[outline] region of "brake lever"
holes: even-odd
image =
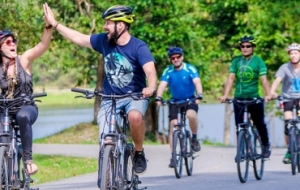
[[[86,98],[86,96],[75,96],[75,98]]]
[[[40,102],[41,103],[43,101],[39,100],[33,100],[36,102]]]
[[[25,97],[22,99],[26,102],[31,102],[32,101],[29,97]]]
[[[94,96],[94,94],[87,94],[86,97],[88,99],[92,99]]]

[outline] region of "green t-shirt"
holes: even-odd
[[[259,57],[254,55],[247,60],[242,56],[238,56],[233,59],[230,66],[229,71],[230,73],[234,73],[236,75],[235,86],[235,91],[234,96],[237,98],[250,98],[259,97],[258,86],[259,77],[263,76],[267,74],[267,69],[266,65],[262,59]]]

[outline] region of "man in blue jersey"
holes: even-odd
[[[133,10],[131,7],[119,5],[113,6],[104,11],[102,17],[105,21],[103,28],[106,32],[98,34],[86,35],[67,27],[56,21],[50,7],[46,4],[44,11],[45,17],[48,22],[63,36],[78,45],[90,48],[102,54],[104,63],[105,75],[102,92],[108,95],[112,94],[121,95],[130,92],[143,92],[144,99],[152,95],[156,88],[157,78],[156,71],[154,63],[154,59],[146,43],[145,42],[130,35],[129,31],[130,25],[134,20]],[[131,98],[117,100],[117,114],[124,108],[128,115],[128,119],[130,123],[130,130],[135,146],[135,153],[133,163],[134,172],[138,174],[145,172],[147,165],[143,149],[143,143],[145,132],[145,124],[143,118],[148,106],[149,99],[136,101]],[[111,114],[108,110],[111,106],[111,100],[102,100],[101,106],[98,115],[99,135],[108,132],[108,122]],[[145,83],[147,78],[148,85]]]
[[[188,105],[186,115],[189,120],[189,124],[192,132],[192,147],[193,151],[200,151],[201,147],[199,142],[197,138],[198,124],[197,114],[198,108],[198,104],[202,98],[202,86],[200,78],[197,69],[193,65],[183,62],[184,58],[183,51],[180,47],[170,47],[168,50],[168,55],[173,65],[168,66],[164,71],[161,77],[161,80],[157,92],[156,102],[160,107],[162,99],[162,95],[168,84],[172,98],[171,96],[171,102],[183,102],[188,99],[193,99],[195,100],[193,104]],[[177,124],[177,106],[173,105],[170,105],[169,112],[170,125],[169,136],[169,142],[171,151],[172,153],[172,142],[173,126]],[[169,167],[174,168],[175,164],[174,160],[171,159]],[[196,96],[194,95],[196,91]]]

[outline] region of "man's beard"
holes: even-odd
[[[289,61],[291,62],[291,64],[295,65],[299,63],[300,63],[300,59],[296,62]]]
[[[116,37],[117,36],[115,32],[113,32],[110,36],[109,38],[108,36],[108,43],[112,45],[116,45],[116,40],[117,42]]]
[[[182,62],[181,61],[180,65],[176,66],[173,67],[176,69],[177,69],[181,67],[182,66]]]

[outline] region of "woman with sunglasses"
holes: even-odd
[[[259,93],[258,84],[260,79],[265,93],[265,99],[267,102],[270,98],[270,89],[266,75],[267,75],[267,69],[266,65],[263,60],[259,57],[253,54],[256,43],[253,36],[249,35],[246,35],[240,38],[239,45],[242,55],[236,57],[232,60],[231,65],[229,69],[229,76],[226,83],[224,95],[219,98],[220,102],[225,102],[229,95],[234,82],[235,80],[235,89],[234,98],[241,100],[249,100],[259,98]],[[264,103],[257,104],[253,104],[248,106],[248,111],[255,126],[256,126],[262,141],[262,145],[264,146],[263,156],[266,158],[270,157],[271,152],[268,133],[267,127],[265,122],[264,107]],[[239,123],[243,123],[243,113],[244,105],[238,103],[234,104],[235,122],[237,127]]]
[[[0,79],[1,95],[6,98],[16,98],[23,94],[30,95],[33,93],[32,72],[32,64],[35,59],[43,55],[43,54],[48,48],[51,40],[52,32],[51,30],[52,26],[45,22],[45,29],[40,42],[32,48],[27,50],[21,55],[17,55],[17,40],[14,34],[9,31],[5,30],[0,30]],[[38,109],[35,104],[27,105],[17,108],[15,117],[18,124],[20,128],[20,133],[21,141],[23,149],[27,172],[30,175],[35,174],[38,169],[37,165],[33,163],[32,156],[32,124],[36,121],[38,114]]]
[[[198,105],[202,99],[202,86],[198,71],[193,65],[183,62],[184,58],[183,51],[180,47],[170,47],[168,50],[168,56],[172,64],[165,69],[161,77],[157,92],[157,96],[155,100],[158,106],[162,105],[161,104],[162,98],[161,98],[166,87],[169,85],[170,91],[172,96],[171,101],[178,103],[183,103],[188,99],[195,99],[194,103],[188,105],[186,113],[192,133],[192,143],[191,141],[193,151],[197,152],[201,150],[200,144],[197,138],[198,126],[198,121],[197,117]],[[172,142],[173,126],[177,124],[177,109],[176,105],[170,105],[169,112],[170,125],[169,136],[169,144],[172,153]],[[175,167],[175,161],[171,159],[169,166],[171,168]],[[195,96],[195,91],[196,93],[196,99]]]

